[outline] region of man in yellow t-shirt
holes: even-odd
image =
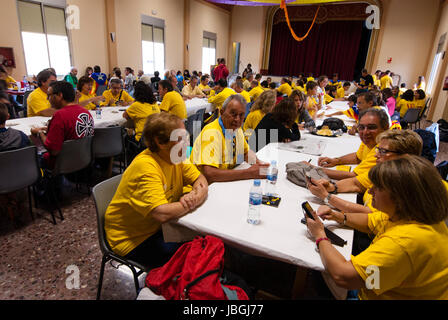
[[[254,79],[254,75],[251,73],[250,72],[247,76],[246,80],[243,83],[243,88],[244,90],[249,92],[251,88],[251,84]]]
[[[262,87],[260,86],[259,86],[258,82],[254,80],[251,84],[251,89],[249,92],[250,97],[252,102],[256,100],[264,91]]]
[[[190,80],[189,84],[183,87],[182,92],[182,96],[188,98],[186,99],[199,98],[205,98],[206,96],[202,91],[197,85],[199,79],[195,76],[193,76]]]
[[[47,92],[51,83],[57,80],[56,74],[49,70],[43,70],[37,75],[38,88],[33,91],[27,98],[27,116],[32,117],[36,116],[51,117],[57,110],[51,107],[48,97]]]
[[[207,182],[194,165],[182,160],[181,156],[177,159],[172,159],[172,149],[181,147],[182,141],[170,141],[172,131],[179,129],[185,130],[183,123],[179,118],[171,114],[159,113],[148,117],[148,123],[143,132],[148,148],[136,157],[124,173],[116,192],[105,213],[105,231],[107,240],[112,250],[119,255],[146,265],[155,261],[157,266],[163,265],[170,257],[165,254],[164,250],[160,250],[159,244],[147,243],[157,239],[165,249],[160,229],[163,223],[179,218],[191,212],[205,201],[208,190]],[[183,195],[183,186],[191,185],[194,190],[190,193]],[[159,252],[163,257],[164,262],[160,260]],[[171,250],[170,255],[176,250]]]
[[[204,75],[205,76],[202,76],[200,80],[200,84],[198,86],[201,91],[206,95],[210,95],[211,89],[212,88],[208,85],[209,81],[209,80],[208,76]]]
[[[242,95],[245,99],[247,103],[249,103],[251,102],[251,98],[249,92],[245,91],[243,88],[243,84],[241,81],[237,81],[233,83],[231,87],[237,93]]]
[[[212,104],[214,110],[220,110],[225,100],[230,96],[236,94],[236,92],[232,89],[227,87],[227,81],[224,79],[220,79],[217,84],[215,88],[218,93],[209,97],[208,102]]]
[[[320,157],[318,161],[319,166],[324,167],[324,171],[330,179],[341,180],[356,177],[368,171],[374,166],[376,165],[375,148],[376,144],[376,137],[381,133],[388,130],[390,126],[388,117],[384,111],[374,108],[370,108],[360,114],[360,117],[358,129],[360,138],[362,142],[360,147],[356,153],[348,154],[339,158]],[[357,163],[357,167],[351,172],[328,169],[339,165],[352,165]]]
[[[337,89],[336,93],[336,97],[334,98],[338,99],[345,98],[346,94],[350,88],[351,87],[351,83],[349,82],[345,82],[341,88]]]
[[[277,90],[279,92],[283,95],[287,95],[289,97],[293,91],[286,78],[282,78],[281,80],[281,84]]]
[[[172,84],[167,80],[161,80],[158,85],[159,95],[162,99],[160,106],[160,110],[173,114],[177,115],[180,119],[187,119],[187,114],[186,105],[184,100],[180,94],[173,90]]]
[[[266,177],[266,173],[260,172],[262,168],[266,169],[268,165],[261,162],[257,159],[255,153],[250,150],[241,127],[243,123],[246,110],[246,103],[243,96],[236,94],[226,99],[220,111],[220,117],[211,123],[204,127],[201,133],[194,143],[190,159],[206,177],[209,183],[253,179],[262,179]],[[250,168],[242,170],[231,170],[245,161],[253,165]]]
[[[380,80],[381,86],[381,90],[384,90],[386,88],[392,88],[393,84],[393,80],[390,75],[390,71],[388,69],[383,76],[382,76]]]
[[[132,104],[134,100],[123,88],[122,81],[119,79],[110,79],[110,89],[105,91],[103,94],[104,100],[101,104],[101,106],[128,106]]]

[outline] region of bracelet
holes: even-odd
[[[347,215],[344,213],[343,212],[344,217],[343,224],[342,222],[343,226],[346,226],[347,219]]]
[[[331,192],[328,193],[332,194],[337,194],[338,192],[338,188],[336,183],[331,181],[331,182],[333,185],[335,189]]]
[[[316,247],[319,252],[319,245],[321,241],[326,241],[324,240],[329,241],[331,241],[326,237],[322,238],[320,238],[316,240]]]

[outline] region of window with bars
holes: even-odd
[[[144,73],[153,75],[156,70],[161,74],[165,73],[164,72],[165,66],[165,58],[164,35],[164,28],[153,25],[146,24],[142,24],[142,47],[143,69]]]
[[[211,68],[212,65],[213,67],[216,63],[216,35],[211,33],[205,32],[204,33],[203,39],[202,54],[202,70],[203,74],[210,74]]]
[[[71,63],[71,57],[68,34],[66,27],[65,9],[51,6],[40,3],[28,1],[17,0],[19,18],[27,72],[28,75],[36,75],[44,69],[51,67],[55,69],[58,75],[64,75],[70,73]]]

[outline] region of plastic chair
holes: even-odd
[[[254,103],[255,102],[249,102],[251,103],[247,103],[246,108],[245,119],[247,118],[248,114],[249,114],[252,107]]]
[[[101,251],[103,255],[102,260],[98,285],[97,296],[97,300],[100,300],[105,265],[108,261],[113,260],[127,266],[132,271],[137,295],[140,289],[138,279],[140,275],[148,270],[148,268],[136,262],[127,259],[113,252],[108,243],[104,229],[105,217],[105,213],[116,191],[121,180],[122,175],[118,175],[103,182],[97,185],[93,189],[93,194],[97,215],[97,220],[99,244]],[[139,272],[135,269],[139,269]]]
[[[77,172],[90,166],[92,159],[92,143],[93,137],[89,136],[81,139],[64,141],[61,151],[57,157],[55,165],[53,169],[45,169],[45,175],[47,182],[45,187],[47,198],[51,204],[51,201],[49,195],[53,196],[54,203],[60,215],[60,219],[64,220],[62,213],[57,200],[54,179],[59,176]],[[52,211],[51,212],[54,225],[56,221]]]
[[[402,121],[406,123],[411,125],[411,127],[417,123],[419,118],[420,110],[419,108],[411,108],[410,110],[409,108],[404,116]]]
[[[204,125],[204,120],[205,108],[204,108],[197,110],[197,112],[187,118],[186,124],[185,126],[190,136],[190,146],[192,146],[194,142],[194,138],[198,136],[199,136],[200,133]]]
[[[123,172],[122,165],[124,163],[124,168],[127,168],[125,150],[123,136],[123,129],[119,125],[114,127],[100,128],[95,128],[94,135],[92,143],[92,153],[94,159],[101,158],[106,158],[113,157],[124,154],[124,162],[121,157],[120,158],[120,172]]]
[[[30,187],[36,183],[41,177],[40,171],[38,163],[37,148],[34,146],[24,148],[10,151],[0,152],[0,194],[6,194],[26,188],[28,189],[29,208],[31,217],[34,220],[32,209],[31,191]]]
[[[105,85],[99,85],[96,92],[97,96],[102,96],[105,91],[107,90],[107,86]]]

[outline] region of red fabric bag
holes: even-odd
[[[170,260],[164,266],[151,270],[146,277],[146,286],[158,295],[161,295],[168,300],[249,300],[245,291],[240,287],[220,283],[224,280],[221,278],[224,264],[224,244],[220,239],[210,236],[204,237],[196,237],[193,241],[186,243],[180,247]]]

